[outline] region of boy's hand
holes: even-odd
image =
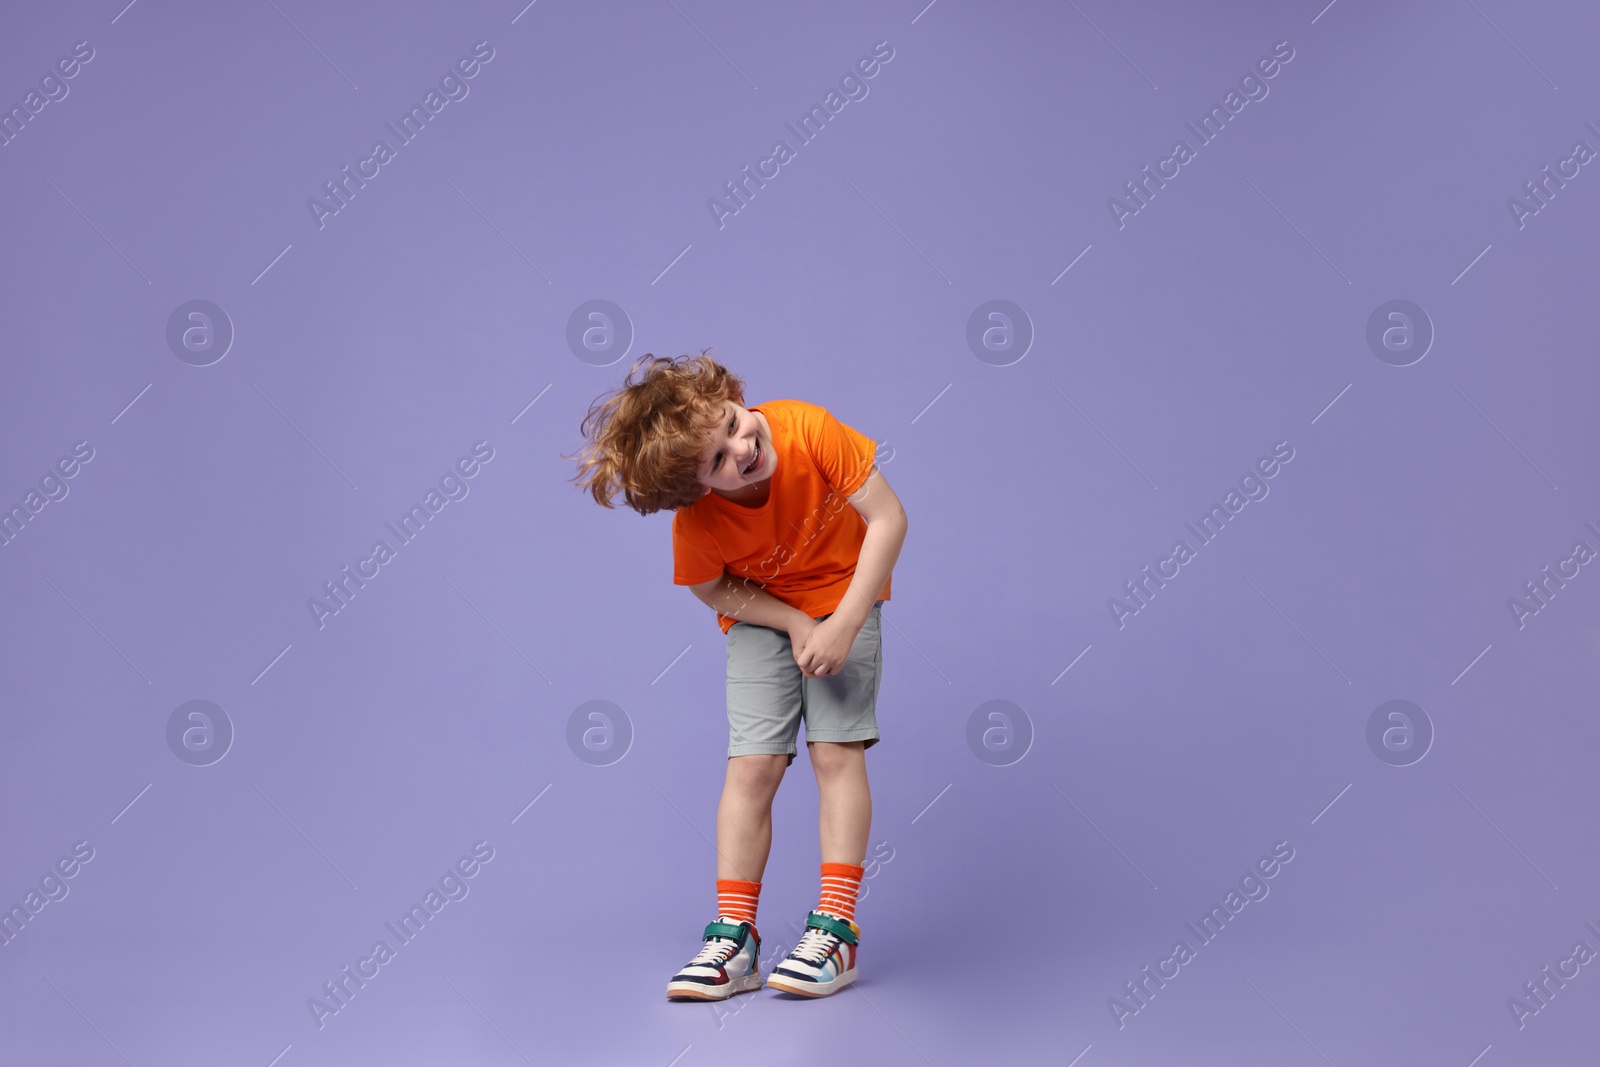
[[[790,640],[792,654],[796,662],[801,668],[803,674],[808,677],[812,676],[806,669],[802,659],[802,653],[812,634],[820,626],[814,620],[797,611],[795,622],[790,625],[787,630]]]
[[[820,623],[808,620],[808,625],[799,626],[790,632],[792,650],[797,663],[806,677],[822,677],[836,675],[848,657],[858,631],[831,615]]]

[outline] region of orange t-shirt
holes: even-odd
[[[776,464],[765,505],[749,508],[710,492],[690,506],[676,509],[673,521],[674,584],[695,585],[710,581],[727,571],[814,618],[835,611],[852,581],[868,524],[845,498],[861,488],[875,464],[876,445],[870,438],[837,420],[824,407],[797,400],[774,400],[748,409],[763,414],[771,430]],[[737,620],[718,612],[717,621],[725,634]],[[893,581],[890,575],[875,600],[889,600]]]

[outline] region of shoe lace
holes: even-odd
[[[726,962],[737,951],[738,943],[728,938],[714,937],[709,939],[690,964],[691,966],[702,965],[719,965]]]
[[[805,932],[792,954],[809,963],[820,964],[837,946],[841,940],[837,935],[811,926]]]

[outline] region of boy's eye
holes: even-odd
[[[722,457],[722,453],[718,452],[714,458],[714,461],[711,469],[714,473],[720,466],[720,462]],[[736,419],[729,422],[728,431],[730,435],[736,424]]]

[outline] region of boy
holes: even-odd
[[[761,987],[760,940],[755,923],[761,880],[771,847],[771,802],[795,751],[801,717],[820,797],[821,896],[798,943],[766,981],[776,989],[812,997],[832,995],[855,980],[859,929],[853,918],[868,841],[871,807],[864,753],[880,739],[875,714],[881,667],[881,604],[890,598],[892,570],[908,528],[903,506],[874,463],[875,443],[815,404],[782,399],[745,409],[743,382],[703,353],[695,358],[641,357],[620,391],[590,409],[581,429],[592,438],[579,479],[604,507],[618,489],[641,515],[673,507],[674,580],[712,608],[727,639],[727,707],[730,729],[726,777],[717,815],[717,918],[702,932],[703,948],[668,982],[668,999],[717,1000]]]

